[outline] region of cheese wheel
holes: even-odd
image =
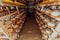
[[[58,11],[55,11],[51,12],[51,15],[54,16],[59,16],[60,14],[60,12]]]
[[[55,25],[55,23],[51,22],[46,23],[48,24],[48,26],[54,27]]]

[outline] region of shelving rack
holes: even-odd
[[[0,34],[1,36],[0,36],[0,40],[7,40],[8,39],[8,40],[16,40],[19,37],[19,33],[23,25],[26,16],[26,14],[25,14],[26,11],[25,10],[24,8],[25,6],[24,4],[16,2],[16,0],[14,2],[12,1],[12,4],[11,3],[9,3],[11,0],[6,0],[6,1],[2,0],[3,5],[0,6]],[[16,2],[16,3],[15,2]],[[7,4],[8,3],[8,4]]]
[[[41,33],[42,39],[47,40],[60,40],[60,34],[59,36],[60,32],[60,7],[59,9],[60,5],[60,0],[52,0],[54,1],[50,0],[46,0],[42,2],[37,4],[36,7],[37,7],[36,10],[36,15],[35,13],[36,20],[38,24],[41,31]]]

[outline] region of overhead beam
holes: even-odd
[[[6,4],[10,5],[8,4],[13,5],[20,5],[25,6],[25,4],[18,2],[16,1],[18,0],[11,1],[13,0],[2,0],[3,5],[4,4]]]

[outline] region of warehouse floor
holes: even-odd
[[[42,40],[41,37],[40,31],[36,22],[35,18],[33,14],[28,14],[28,15],[24,24],[22,29],[20,33],[20,36],[18,40]]]

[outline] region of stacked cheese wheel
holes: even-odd
[[[6,11],[0,12],[0,28],[2,29],[4,33],[6,34],[9,40],[16,40],[19,37],[19,33],[21,29],[24,22],[26,16],[25,11],[23,9],[20,9],[20,10],[16,8],[14,11],[10,10],[10,8],[8,6],[7,7],[5,7],[5,9],[3,9],[3,7],[2,7],[2,10],[6,10]],[[5,40],[6,39],[7,40],[7,38],[0,39],[0,40]],[[11,9],[14,9],[14,7],[11,7]],[[1,33],[0,35],[4,36]],[[8,8],[8,9],[7,8]],[[18,13],[19,12],[19,13]]]

